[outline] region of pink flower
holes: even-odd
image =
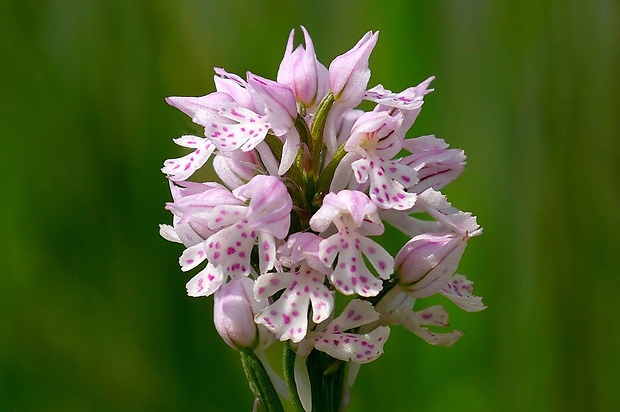
[[[174,140],[175,143],[183,147],[194,149],[195,151],[178,159],[169,159],[164,162],[164,166],[161,171],[168,175],[172,180],[179,181],[185,180],[206,163],[216,148],[215,144],[209,139],[196,136],[186,135]],[[228,95],[223,93],[212,93],[208,95],[200,97],[183,97],[173,96],[166,99],[167,103],[191,117],[193,122],[204,127],[214,122],[221,122],[226,120],[219,113],[219,108],[222,104],[232,102],[232,98]]]
[[[379,219],[376,207],[368,197],[361,192],[344,190],[336,194],[330,193],[324,198],[323,205],[310,220],[310,227],[317,232],[324,232],[332,222],[339,231],[320,242],[319,257],[325,265],[331,267],[336,259],[338,259],[330,278],[331,283],[337,290],[346,295],[357,294],[361,296],[375,296],[382,290],[382,282],[374,276],[367,267],[364,258],[368,260],[381,278],[386,279],[393,273],[394,259],[382,246],[365,236],[365,233],[374,235],[382,233],[383,227]]]
[[[173,140],[191,153],[165,161],[162,170],[168,178],[173,200],[165,206],[173,215],[172,224],[160,226],[160,234],[166,239],[186,246],[178,261],[183,272],[201,268],[186,284],[188,296],[215,296],[214,319],[217,331],[231,348],[260,350],[275,340],[290,341],[287,347],[297,352],[293,360],[287,351],[287,368],[291,367],[302,406],[310,411],[316,380],[326,370],[308,369],[306,361],[314,349],[342,362],[367,363],[380,356],[390,332],[388,325],[400,325],[434,345],[450,346],[462,336],[461,331],[435,332],[435,328],[448,326],[448,314],[441,305],[413,311],[416,300],[440,294],[466,311],[475,312],[485,308],[481,298],[473,294],[473,283],[456,271],[469,239],[482,233],[475,216],[453,207],[439,190],[460,175],[466,162],[465,154],[432,135],[409,139],[405,137],[420,113],[433,77],[397,93],[378,85],[368,90],[370,55],[378,40],[378,32],[367,32],[352,49],[334,59],[328,69],[317,60],[314,45],[306,29],[302,25],[303,43],[294,47],[295,30],[291,30],[275,81],[247,72],[245,78],[216,67],[214,80],[216,91],[201,97],[169,97],[166,101],[204,128],[204,136],[185,135]],[[394,257],[372,237],[384,234],[384,221],[411,238]],[[222,184],[189,182],[210,161]],[[342,313],[336,317],[337,294],[352,296]],[[364,99],[376,104],[368,113],[357,108]]]
[[[167,103],[183,112],[191,118],[193,122],[204,127],[214,121],[222,121],[223,119],[219,114],[219,107],[225,103],[229,103],[234,101],[230,94],[214,92],[204,96],[198,97],[187,97],[173,96],[165,99]]]
[[[323,232],[327,230],[332,223],[340,230],[347,228],[358,230],[363,234],[376,235],[383,233],[384,228],[377,212],[377,208],[363,192],[348,190],[344,190],[337,193],[330,193],[323,198],[323,203],[321,207],[313,216],[310,221],[310,227],[317,232]]]
[[[246,275],[250,273],[250,258],[254,244],[258,240],[258,255],[261,274],[274,267],[276,252],[276,239],[284,239],[288,233],[292,202],[285,186],[278,178],[271,176],[257,175],[250,182],[232,191],[236,198],[243,201],[249,200],[249,205],[242,210],[231,210],[227,208],[219,208],[213,212],[212,226],[216,227],[218,231],[204,242],[205,249],[205,256],[215,267],[222,266],[228,275],[239,274]]]
[[[213,293],[226,278],[251,274],[250,260],[254,246],[258,240],[258,255],[261,272],[265,272],[273,268],[276,263],[276,239],[284,239],[288,233],[292,203],[285,186],[276,177],[260,175],[254,177],[250,182],[236,189],[231,193],[219,184],[217,188],[220,192],[211,196],[205,194],[202,200],[193,205],[187,218],[199,219],[202,226],[207,228],[212,234],[203,241],[189,246],[180,257],[179,262],[183,271],[189,271],[208,259],[208,265],[187,284],[189,296],[205,296]],[[248,207],[244,204],[249,201]]]
[[[271,125],[271,129],[276,136],[282,136],[293,127],[297,112],[295,96],[292,90],[287,86],[261,77],[248,72],[247,74],[249,91],[251,92],[252,98],[259,112],[267,116]]]
[[[223,68],[215,68],[216,75],[214,77],[214,81],[217,91],[228,95],[238,104],[245,108],[257,112],[252,96],[247,87],[247,82],[238,75],[226,72]]]
[[[402,120],[400,115],[394,117],[385,112],[368,112],[358,118],[351,131],[351,136],[345,145],[345,150],[361,157],[351,163],[353,174],[358,183],[364,183],[369,181],[369,193],[372,200],[379,208],[403,210],[410,209],[415,204],[416,194],[408,193],[405,189],[414,185],[418,180],[416,172],[411,168],[390,159],[400,152],[403,141],[395,133],[400,127]]]
[[[388,222],[405,234],[412,237],[426,233],[453,233],[470,237],[474,237],[482,234],[482,229],[477,223],[477,218],[470,213],[461,211],[453,207],[447,200],[446,196],[437,191],[432,188],[428,188],[423,192],[418,195],[415,206],[412,209],[402,212],[394,210],[381,210],[380,214],[382,219]],[[418,213],[425,213],[437,220],[420,219],[413,217]]]
[[[430,187],[418,196],[418,200],[416,204],[416,209],[426,212],[432,217],[437,220],[442,227],[455,233],[472,237],[482,234],[482,229],[477,223],[477,218],[468,212],[463,212],[453,207],[447,200],[446,196]]]
[[[323,322],[331,314],[334,304],[333,292],[324,285],[325,276],[330,272],[320,261],[318,257],[319,244],[322,239],[318,236],[310,233],[297,233],[290,236],[289,241],[279,249],[284,256],[279,260],[291,271],[262,274],[257,280],[254,287],[255,296],[260,299],[271,296],[284,289],[284,291],[278,299],[259,313],[256,318],[256,322],[264,325],[283,341],[289,339],[293,342],[298,342],[305,337],[308,327],[308,315],[310,306],[312,311],[312,322],[317,323]]]
[[[284,143],[278,174],[282,175],[288,171],[292,165],[298,152],[300,141],[300,136],[294,126],[295,120],[297,117],[297,108],[294,94],[288,86],[248,73],[248,85],[252,92],[253,99],[260,112],[265,114],[269,120],[273,134],[281,138]]]

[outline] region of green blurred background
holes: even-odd
[[[274,79],[290,29],[303,24],[311,31],[319,59],[326,64],[352,46],[368,30],[380,30],[380,39],[371,58],[371,85],[382,83],[391,90],[401,90],[436,74],[435,88],[409,136],[434,133],[467,152],[469,163],[463,176],[444,190],[456,207],[476,213],[485,235],[472,240],[459,270],[473,280],[489,309],[469,315],[448,304],[453,326],[467,333],[452,349],[432,347],[405,331],[394,328],[383,358],[363,368],[353,390],[352,411],[620,411],[620,322],[617,314],[620,182],[620,6],[617,1],[536,1],[341,1],[309,0],[305,2],[201,1],[56,0],[0,2],[0,166],[0,233],[0,411],[204,410],[211,411],[251,410],[252,399],[235,353],[218,338],[212,324],[212,299],[188,299],[183,286],[190,275],[181,273],[176,262],[182,248],[158,237],[158,224],[171,221],[163,206],[170,197],[167,184],[159,169],[164,159],[183,153],[170,139],[195,130],[184,116],[163,102],[168,95],[201,95],[213,91],[213,66],[241,74],[247,70]]]

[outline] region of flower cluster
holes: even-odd
[[[301,358],[317,349],[338,360],[364,364],[381,356],[391,325],[402,325],[431,344],[450,346],[463,334],[459,331],[435,332],[428,327],[447,326],[447,313],[440,305],[412,311],[416,300],[440,293],[468,312],[484,309],[481,299],[473,295],[471,282],[455,271],[469,239],[482,233],[473,215],[454,209],[439,190],[462,173],[466,159],[462,150],[450,149],[443,140],[431,135],[414,138],[405,137],[420,112],[433,77],[400,92],[393,92],[380,85],[366,89],[370,78],[369,59],[379,33],[367,32],[351,50],[335,58],[327,68],[317,60],[310,35],[302,26],[305,43],[294,48],[294,30],[290,35],[275,81],[248,72],[244,78],[221,69],[215,69],[215,92],[199,97],[168,97],[167,102],[183,112],[205,131],[203,136],[186,135],[173,140],[179,145],[192,151],[181,158],[166,160],[162,169],[169,181],[173,201],[165,206],[173,215],[172,225],[161,225],[160,232],[165,239],[185,245],[179,261],[182,272],[201,268],[186,285],[189,296],[215,296],[215,325],[226,342],[234,348],[263,349],[277,339],[288,342]],[[376,239],[383,234],[385,221],[411,238],[393,258]],[[210,160],[222,183],[191,181],[187,180]],[[335,313],[335,300],[338,295],[350,296],[343,312]],[[371,112],[355,109],[365,100],[375,104]]]

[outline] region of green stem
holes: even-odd
[[[261,408],[266,412],[284,412],[283,406],[265,369],[253,350],[249,349],[241,349],[239,352],[243,368],[251,390],[258,401]]]
[[[327,165],[320,175],[316,185],[314,196],[310,204],[318,209],[322,204],[322,200],[329,190],[333,178],[337,167],[340,162],[347,153],[343,145],[338,148],[331,161]]]
[[[300,137],[300,141],[306,144],[307,147],[312,147],[312,140],[311,133],[302,115],[300,113],[295,120],[294,125]]]
[[[337,412],[341,410],[345,380],[345,371],[346,363],[336,359],[320,351],[313,350],[310,354],[306,362],[311,383],[312,399],[312,408],[313,412]]]
[[[294,375],[294,366],[296,353],[285,344],[283,352],[284,376],[285,382],[286,382],[290,398],[292,404],[295,412],[305,412],[303,406],[299,397],[295,380]]]

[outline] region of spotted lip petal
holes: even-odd
[[[322,241],[319,248],[319,257],[326,266],[331,266],[335,259],[338,259],[330,279],[334,287],[342,293],[346,295],[356,294],[368,297],[377,295],[382,290],[382,282],[373,275],[367,267],[364,259],[364,255],[382,278],[387,279],[393,271],[393,259],[386,250],[377,243],[355,232],[341,231]]]
[[[240,149],[243,151],[249,151],[253,149],[264,140],[271,126],[266,116],[262,116],[234,102],[220,104],[218,113],[228,121],[224,122],[211,122],[205,126],[205,135],[220,151],[231,151]]]
[[[482,298],[473,295],[473,282],[469,281],[465,276],[456,273],[445,285],[441,290],[440,293],[452,301],[462,309],[468,312],[477,312],[485,309],[486,307],[482,302]]]
[[[215,292],[222,284],[225,279],[224,273],[213,266],[212,264],[208,263],[206,267],[191,279],[186,285],[187,292],[188,296],[194,297],[209,296]]]
[[[173,140],[176,144],[183,147],[195,149],[192,153],[186,155],[180,158],[166,160],[161,171],[168,176],[171,180],[178,181],[183,181],[190,177],[194,172],[202,167],[208,160],[215,150],[215,146],[210,140],[196,136],[190,135],[185,135]]]
[[[325,276],[330,273],[318,259],[319,242],[323,239],[311,233],[301,232],[290,235],[287,243],[279,247],[280,262],[291,270],[286,272],[263,273],[255,283],[254,292],[259,299],[272,296],[284,289],[283,293],[273,304],[266,308],[256,317],[256,321],[264,325],[278,336],[280,340],[291,340],[297,343],[305,337],[308,326],[308,308],[312,307],[312,321],[318,324],[330,316],[334,305],[334,295],[324,284]]]
[[[383,352],[383,346],[389,336],[390,331],[388,327],[380,326],[365,334],[349,333],[345,331],[379,320],[379,315],[374,309],[370,302],[353,299],[345,308],[340,315],[321,330],[308,333],[307,338],[298,345],[298,355],[305,356],[314,348],[324,352],[337,359],[359,363],[368,363],[379,357]]]
[[[247,219],[242,219],[240,222],[222,229],[210,237],[204,242],[206,256],[210,262],[216,267],[221,267],[228,276],[249,275],[251,271],[251,252],[257,236],[256,232],[250,229]]]
[[[455,343],[464,333],[457,330],[453,330],[449,332],[435,332],[430,330],[427,326],[440,327],[444,327],[448,326],[448,315],[443,306],[436,305],[414,312],[412,310],[417,299],[396,290],[391,301],[381,304],[386,310],[381,312],[381,324],[401,325],[427,342],[432,345],[449,347]]]
[[[351,166],[354,175],[358,183],[364,183],[368,180],[370,185],[369,189],[370,197],[379,208],[386,209],[406,210],[410,209],[415,205],[417,198],[416,193],[410,193],[405,189],[412,186],[418,182],[418,177],[416,172],[405,165],[391,161],[387,161],[381,158],[368,156],[370,157],[364,157],[352,163]]]
[[[254,292],[259,300],[273,295],[284,288],[282,295],[272,304],[260,312],[256,318],[256,322],[264,325],[283,341],[290,340],[295,343],[300,341],[305,337],[308,326],[308,311],[311,304],[313,322],[319,323],[326,319],[331,314],[334,304],[333,295],[323,283],[324,275],[312,269],[306,264],[302,264],[295,272],[268,273],[262,274],[257,280],[254,287]]]
[[[198,266],[207,259],[207,255],[204,242],[202,242],[193,246],[186,248],[179,259],[179,263],[182,271],[188,271]]]

